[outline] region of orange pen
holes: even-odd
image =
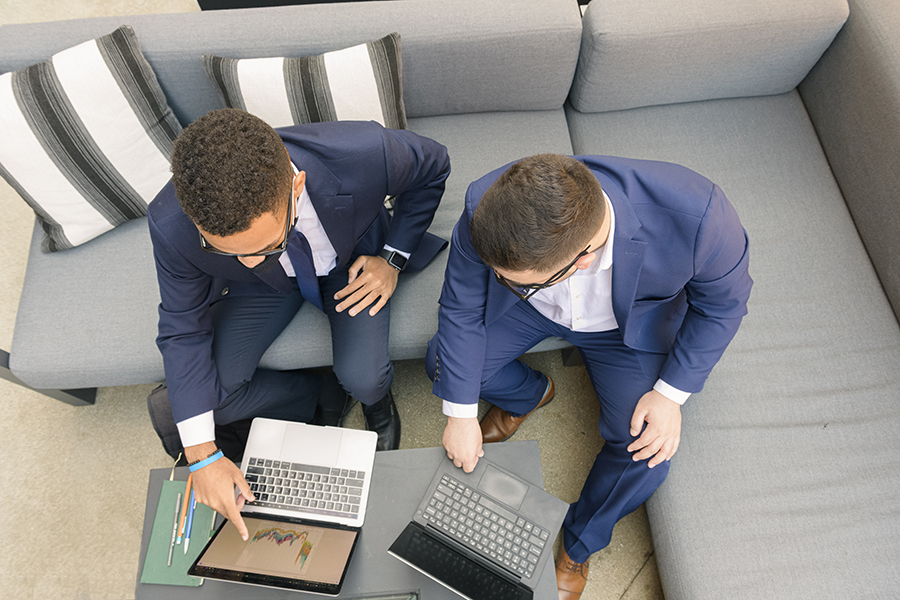
[[[192,473],[190,473],[186,485],[183,507],[182,508],[177,537],[176,544],[181,544],[183,538],[185,521],[187,512],[192,484]]]

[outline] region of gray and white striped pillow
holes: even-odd
[[[169,163],[173,140],[182,130],[142,53],[133,30],[125,25],[110,34],[57,53],[49,60],[0,76],[0,173],[35,211],[46,233],[42,248],[46,252],[75,247],[128,220],[146,215],[147,205],[170,178]]]
[[[217,86],[226,106],[244,110],[261,118],[273,127],[339,120],[374,120],[389,128],[405,129],[407,125],[402,92],[402,71],[399,33],[395,32],[376,41],[315,56],[292,58],[279,57],[250,59],[234,59],[208,55],[203,56],[203,63],[210,77]]]

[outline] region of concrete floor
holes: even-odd
[[[100,389],[95,406],[74,408],[12,384],[0,380],[0,437],[9,453],[7,483],[2,494],[0,561],[0,597],[21,600],[32,598],[122,599],[134,597],[148,470],[171,464],[153,431],[146,410],[146,396],[154,386],[148,385]],[[602,443],[596,431],[597,403],[583,368],[564,368],[557,352],[528,355],[525,361],[556,379],[557,399],[524,424],[514,439],[537,439],[540,444],[546,489],[569,503],[577,499],[583,481]],[[643,507],[617,524],[610,546],[594,556],[584,600],[654,600],[662,597],[647,518]],[[0,180],[0,332],[0,348],[9,350],[33,223],[33,213],[6,183]],[[0,24],[160,12],[184,12],[200,10],[193,0],[0,0]],[[444,421],[420,360],[397,363],[394,392],[403,423],[402,448],[439,446]],[[351,417],[350,426],[361,427],[361,413],[357,407]]]

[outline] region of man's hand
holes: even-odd
[[[448,417],[448,422],[443,435],[443,445],[447,452],[448,458],[452,460],[456,467],[461,467],[467,474],[473,471],[479,458],[484,456],[481,430],[477,418],[462,418]]]
[[[647,465],[651,468],[670,459],[676,452],[680,442],[681,418],[681,406],[653,389],[641,398],[637,405],[631,421],[631,435],[637,438],[646,421],[647,426],[638,439],[628,446],[627,450],[635,453],[632,460],[639,461],[653,457]]]
[[[251,501],[255,499],[239,468],[227,458],[223,457],[192,473],[193,488],[197,502],[203,503],[223,515],[235,525],[244,541],[248,540],[248,531],[240,513],[246,499]],[[213,441],[185,448],[185,455],[189,463],[204,459],[217,449]],[[235,499],[234,491],[235,484],[241,494]]]
[[[397,286],[399,271],[388,264],[386,260],[379,256],[360,256],[354,262],[349,269],[348,285],[336,293],[334,299],[343,301],[336,306],[336,311],[341,312],[350,307],[349,316],[355,316],[372,303],[377,302],[369,311],[370,316],[377,314],[385,305]]]

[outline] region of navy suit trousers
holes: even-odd
[[[263,417],[306,422],[311,421],[322,389],[322,375],[308,370],[278,371],[258,368],[259,361],[267,349],[294,317],[304,301],[294,279],[289,295],[242,296],[223,299],[210,306],[215,329],[213,352],[221,385],[229,394],[214,413],[216,422],[222,424],[248,418]],[[324,310],[330,321],[332,337],[334,371],[345,391],[363,404],[375,403],[388,393],[393,381],[393,367],[388,354],[388,339],[390,320],[390,302],[373,318],[365,310],[355,317],[335,311],[334,293],[347,285],[348,269],[344,267],[318,279],[324,302]]]
[[[597,457],[585,483],[578,501],[570,506],[563,527],[565,549],[575,562],[584,562],[592,554],[608,545],[616,522],[639,507],[657,489],[668,473],[670,463],[666,462],[649,469],[646,461],[635,462],[626,448],[637,438],[630,435],[630,422],[638,401],[656,382],[667,355],[637,351],[624,345],[620,330],[601,332],[574,332],[546,318],[526,302],[521,301],[486,329],[486,350],[480,397],[518,417],[533,410],[545,392],[548,381],[546,377],[516,359],[542,340],[552,336],[564,338],[580,350],[600,405],[599,432],[605,443]],[[432,339],[426,361],[426,369],[433,380],[436,345]]]

